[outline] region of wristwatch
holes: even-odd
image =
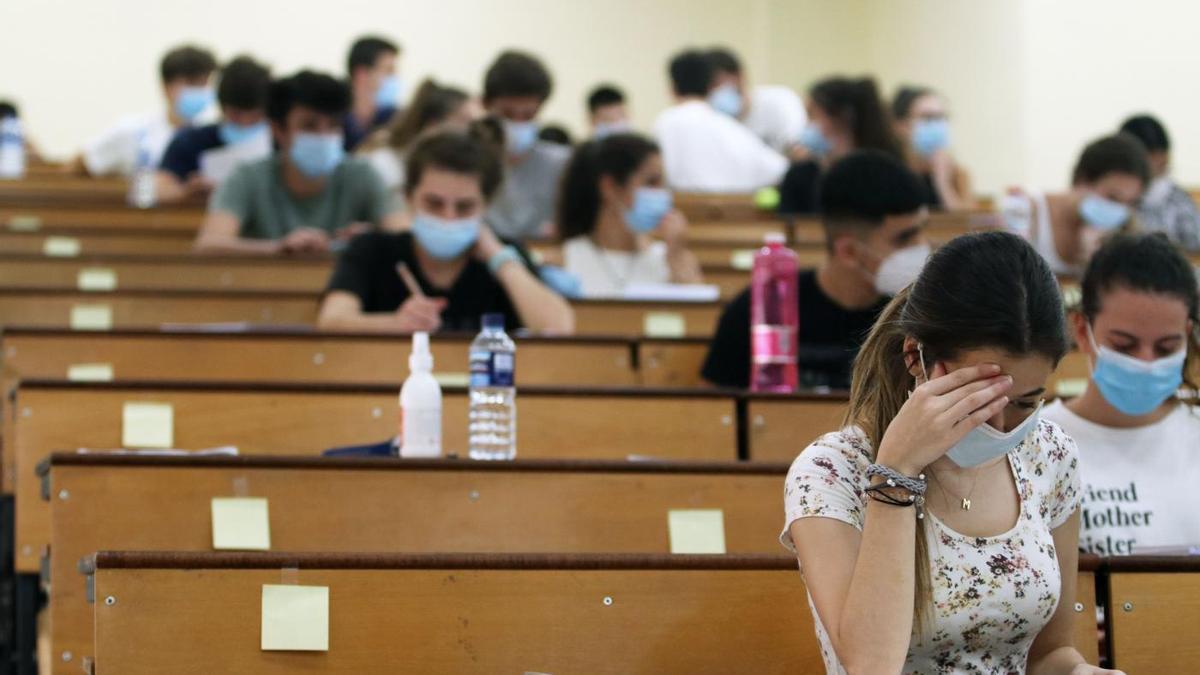
[[[497,274],[502,267],[510,262],[523,263],[523,258],[514,246],[508,245],[503,248],[492,256],[488,261],[488,268],[493,275]]]

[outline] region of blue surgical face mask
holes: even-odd
[[[1178,391],[1183,381],[1183,368],[1187,354],[1186,347],[1171,355],[1149,362],[1117,352],[1105,346],[1097,346],[1089,324],[1088,336],[1096,356],[1091,376],[1103,398],[1121,413],[1132,416],[1144,415],[1153,411]]]
[[[593,132],[594,139],[598,140],[616,134],[630,132],[631,126],[628,121],[623,120],[616,122],[600,122],[595,124]]]
[[[401,77],[393,74],[385,77],[381,82],[375,94],[375,104],[382,108],[392,108],[397,106],[399,100],[404,92],[403,81]]]
[[[962,468],[972,468],[1004,456],[1020,445],[1038,425],[1043,402],[1039,401],[1038,405],[1019,426],[1007,432],[1001,432],[985,422],[972,430],[961,440],[949,449],[946,454],[949,459]],[[918,349],[922,371],[928,381],[922,345],[918,344]]]
[[[266,122],[261,122],[250,125],[241,125],[226,121],[221,124],[218,128],[219,137],[225,145],[235,145],[258,138],[261,134],[266,134],[268,130],[268,126]]]
[[[647,233],[655,229],[664,216],[671,210],[673,203],[672,193],[668,189],[659,188],[639,187],[635,192],[632,207],[623,213],[624,219],[629,229],[636,233]]]
[[[828,154],[832,148],[829,141],[816,124],[810,122],[802,130],[797,141],[811,153],[819,157]]]
[[[295,136],[289,154],[290,159],[300,172],[307,177],[316,178],[328,176],[340,165],[345,155],[342,135],[338,133],[319,134],[302,132]]]
[[[210,106],[214,100],[214,95],[211,89],[207,87],[197,87],[189,86],[181,89],[175,100],[174,107],[177,115],[190,123]]]
[[[1101,231],[1110,231],[1122,225],[1129,219],[1131,211],[1128,206],[1105,198],[1093,193],[1088,193],[1080,202],[1078,212],[1087,224]]]
[[[912,144],[915,151],[922,156],[927,157],[942,149],[949,147],[950,141],[950,132],[948,120],[943,119],[918,120],[913,127]]]
[[[539,127],[536,121],[527,121],[521,122],[509,120],[504,120],[504,127],[506,144],[509,154],[518,156],[523,155],[530,151],[537,142],[538,138]]]
[[[713,108],[732,117],[739,117],[742,111],[743,103],[741,95],[736,87],[731,84],[725,84],[711,91],[708,96],[708,101]]]
[[[459,257],[478,241],[481,227],[481,220],[479,216],[452,220],[446,220],[417,211],[413,219],[412,230],[417,241],[425,251],[437,260],[449,260]]]

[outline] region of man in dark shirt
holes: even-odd
[[[924,189],[919,178],[897,160],[879,151],[866,150],[853,153],[836,162],[822,178],[819,193],[828,252],[827,260],[816,270],[802,270],[798,277],[800,383],[803,388],[827,387],[833,389],[849,388],[851,365],[865,336],[889,298],[915,278],[928,251],[922,231],[927,214],[923,205]],[[720,319],[701,373],[705,380],[719,386],[748,388],[751,368],[751,297],[747,288],[727,306]]]
[[[270,130],[266,121],[265,112],[270,79],[269,70],[248,57],[243,56],[234,59],[221,70],[217,96],[222,111],[222,121],[218,124],[185,128],[176,133],[164,153],[156,178],[156,200],[160,203],[177,203],[192,197],[204,197],[215,187],[209,177],[202,175],[201,158],[207,152],[235,144],[256,143],[262,148],[264,156],[270,152]],[[246,159],[255,159],[247,154]]]
[[[351,108],[343,122],[345,150],[351,152],[374,131],[386,125],[395,116],[403,88],[402,81],[397,72],[397,63],[400,52],[399,46],[390,40],[374,36],[358,38],[352,46],[348,58],[348,82],[352,95]]]

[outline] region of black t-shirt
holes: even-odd
[[[793,163],[784,176],[779,188],[780,201],[778,208],[779,213],[787,215],[796,214],[811,214],[819,212],[819,184],[822,173],[821,165],[813,159],[799,162]]]
[[[164,153],[160,164],[160,168],[173,174],[182,181],[200,170],[200,157],[204,152],[227,145],[220,137],[219,125],[213,124],[200,127],[183,129],[176,133]]]
[[[923,204],[934,210],[940,210],[944,207],[942,201],[937,191],[932,175],[929,173],[920,174],[925,188],[925,193],[922,200]]]
[[[827,387],[838,389],[849,389],[852,362],[864,338],[887,302],[886,297],[869,309],[850,311],[842,308],[826,295],[818,285],[815,270],[802,270],[798,276],[799,324],[798,342],[799,346],[798,360],[801,388]],[[749,387],[751,353],[750,332],[751,301],[750,289],[746,289],[728,304],[721,316],[702,370],[703,379],[720,386],[744,388]]]
[[[397,270],[398,263],[405,262],[427,296],[448,298],[447,306],[441,315],[443,331],[473,332],[480,329],[482,315],[486,313],[503,313],[506,317],[506,329],[514,330],[522,326],[515,308],[502,285],[491,273],[487,264],[470,259],[450,289],[435,288],[424,276],[416,258],[413,235],[409,232],[401,233],[372,232],[356,237],[340,256],[326,292],[338,290],[351,293],[359,298],[364,312],[392,312],[399,308],[410,295]],[[537,271],[524,250],[517,247],[528,268],[537,276]]]

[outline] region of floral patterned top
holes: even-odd
[[[1081,496],[1076,444],[1056,424],[1043,419],[1007,457],[1020,496],[1020,513],[1013,529],[994,537],[968,537],[950,529],[928,511],[924,522],[929,544],[933,602],[933,623],[923,635],[913,634],[903,673],[1025,673],[1028,652],[1034,639],[1052,616],[1059,602],[1061,578],[1051,531],[1066,522],[1079,506]],[[870,484],[866,474],[872,454],[869,442],[861,430],[850,428],[821,437],[801,453],[793,463],[786,480],[784,494],[786,521],[780,539],[784,546],[795,552],[788,530],[792,522],[807,517],[833,518],[862,530],[868,497],[863,491]],[[845,674],[809,596],[827,673]]]

